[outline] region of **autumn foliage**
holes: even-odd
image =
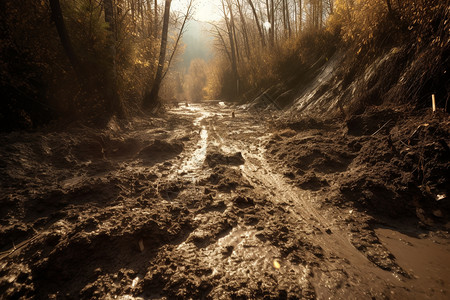
[[[71,64],[56,27],[54,13],[51,8],[49,0],[9,0],[0,2],[0,91],[3,96],[0,106],[0,122],[2,131],[20,128],[32,128],[56,119],[67,121],[81,119],[102,122],[117,113],[117,108],[111,108],[111,97],[117,97],[123,105],[126,112],[133,114],[140,110],[144,92],[152,86],[156,71],[161,40],[163,1],[118,0],[113,2],[108,22],[106,0],[59,0],[67,33],[77,59],[76,65]],[[180,26],[180,18],[173,12],[170,25],[175,32]],[[173,50],[174,41],[169,40],[168,57]]]
[[[218,58],[216,68],[222,78],[219,85],[214,88],[224,97],[236,100],[247,100],[277,84],[285,86],[307,84],[312,78],[309,74],[323,65],[337,49],[343,49],[346,59],[340,70],[344,79],[349,80],[369,66],[374,59],[396,47],[401,48],[394,69],[405,70],[402,84],[397,84],[387,98],[418,103],[431,92],[441,94],[441,99],[448,98],[448,76],[447,72],[449,65],[449,1],[377,0],[346,0],[324,1],[320,0],[300,1],[255,1],[223,0],[224,20],[216,30],[217,52]],[[233,75],[233,46],[235,44],[237,71]],[[385,81],[389,89],[399,78],[393,75],[390,82]],[[237,91],[236,79],[240,81]],[[265,28],[259,24],[268,24]]]

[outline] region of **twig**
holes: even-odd
[[[393,120],[388,120],[387,122],[374,133],[370,136],[374,136],[378,133],[385,127],[389,124],[387,123],[389,123]]]

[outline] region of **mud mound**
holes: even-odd
[[[66,189],[62,188],[24,197],[10,195],[7,199],[1,199],[1,203],[10,203],[6,206],[2,206],[0,221],[3,226],[0,229],[0,250],[4,250],[12,248],[16,242],[17,243],[32,235],[37,230],[50,225],[67,216],[68,212],[81,206],[96,207],[100,208],[113,203],[117,200],[120,190],[113,180],[109,180],[104,178],[97,178],[97,179],[81,182],[75,186],[71,186]]]
[[[310,129],[304,127],[302,132],[295,135],[287,134],[275,134],[266,146],[268,156],[285,165],[284,175],[298,184],[299,188],[317,191],[325,187],[336,192],[335,205],[346,205],[351,203],[359,209],[377,217],[402,218],[417,217],[422,224],[445,224],[450,214],[448,197],[450,189],[448,176],[450,172],[449,129],[449,121],[447,116],[433,115],[426,113],[418,113],[407,118],[399,118],[406,113],[398,109],[369,109],[367,113],[350,118],[347,122],[347,127],[331,131],[327,129],[320,130],[310,121],[304,121],[313,125]],[[291,124],[287,122],[286,127],[291,129]]]
[[[135,155],[139,150],[142,146],[142,142],[135,138],[112,138],[105,141],[105,155],[108,157],[114,158],[131,157]]]
[[[346,122],[348,130],[348,134],[351,135],[356,136],[371,135],[378,132],[386,134],[395,126],[396,122],[400,115],[400,112],[389,109],[381,110],[373,111],[360,115],[351,116]]]
[[[146,163],[154,163],[163,161],[172,158],[176,156],[182,152],[184,148],[183,144],[175,142],[171,143],[163,140],[154,140],[150,145],[145,147],[139,152],[138,157],[142,159]]]
[[[211,167],[214,167],[218,165],[233,165],[235,166],[244,164],[245,162],[241,152],[238,152],[230,155],[222,154],[224,153],[212,152],[214,153],[209,153],[207,154],[205,159],[205,163]]]
[[[266,147],[269,153],[274,156],[280,161],[285,161],[291,168],[295,170],[295,174],[301,175],[310,170],[319,173],[325,174],[345,171],[354,157],[352,151],[340,141],[333,140],[328,137],[324,137],[320,132],[309,132],[312,136],[299,135],[280,139],[278,134]]]
[[[331,121],[326,122],[322,121],[312,118],[306,118],[304,119],[298,120],[294,122],[289,122],[285,125],[283,125],[293,130],[299,131],[315,129],[329,129],[333,126]]]
[[[410,197],[414,197],[414,194],[411,190],[408,194],[406,190],[399,194],[394,186],[390,186],[381,180],[371,179],[369,175],[367,179],[355,178],[341,184],[340,190],[346,201],[351,201],[357,205],[362,210],[366,210],[379,215],[385,215],[392,218],[396,218],[402,216],[411,216],[415,211],[413,201],[405,201]]]
[[[240,170],[235,169],[223,166],[218,166],[213,169],[213,173],[206,178],[200,181],[200,184],[205,185],[210,185],[215,188],[221,191],[228,192],[235,189],[239,186],[251,186],[248,182],[242,178],[242,174]]]
[[[320,178],[313,172],[309,172],[303,176],[298,180],[298,186],[303,189],[315,191],[319,190],[324,187],[328,187],[330,185],[329,184],[326,179]]]
[[[126,294],[134,292],[136,278],[143,278],[162,245],[181,239],[192,230],[187,222],[187,215],[180,207],[170,206],[162,206],[152,209],[146,208],[132,209],[135,203],[123,204],[100,211],[92,210],[72,215],[52,225],[47,232],[36,235],[29,243],[25,244],[21,252],[16,254],[21,258],[28,258],[28,263],[22,267],[10,259],[6,260],[0,273],[0,290],[6,298],[47,298],[53,295],[62,295],[66,298],[91,299],[101,296],[109,299],[108,295]],[[151,205],[156,207],[156,200]],[[173,226],[176,221],[177,226]],[[8,278],[4,277],[8,273]]]

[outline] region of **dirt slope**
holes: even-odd
[[[447,198],[436,201],[436,207],[424,207],[407,198],[416,190],[400,190],[407,172],[415,164],[398,158],[391,146],[410,158],[430,150],[437,158],[423,161],[424,170],[448,171],[448,163],[439,163],[440,155],[446,155],[434,138],[448,139],[448,128],[439,126],[448,119],[430,121],[426,127],[420,118],[409,123],[393,122],[373,136],[373,128],[366,128],[354,120],[347,125],[331,122],[277,118],[266,112],[202,104],[174,109],[164,118],[148,121],[137,119],[122,129],[112,122],[108,129],[102,131],[76,126],[65,131],[51,130],[32,133],[15,133],[1,136],[1,171],[0,218],[1,225],[0,288],[1,298],[84,299],[316,299],[415,298],[445,299],[449,297],[450,275]],[[439,195],[449,184],[445,181],[430,185],[430,195]],[[398,138],[415,130],[422,125],[412,136],[408,151]],[[386,215],[371,206],[388,209],[400,221],[378,217]],[[422,175],[431,183],[437,173]],[[426,146],[416,142],[426,139]],[[386,132],[391,132],[390,143]]]

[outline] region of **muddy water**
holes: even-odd
[[[299,188],[280,171],[282,166],[273,161],[266,147],[274,132],[271,114],[247,111],[220,103],[216,105],[200,104],[170,110],[166,119],[158,121],[164,125],[152,127],[145,122],[131,130],[122,132],[114,145],[125,152],[131,143],[136,149],[129,156],[104,156],[111,151],[106,143],[101,144],[98,157],[89,156],[78,162],[74,154],[75,172],[70,164],[56,170],[65,177],[57,178],[62,190],[58,194],[35,184],[38,205],[32,202],[14,202],[15,199],[24,199],[27,191],[16,186],[8,187],[8,207],[18,206],[24,214],[14,214],[14,209],[2,211],[2,229],[15,246],[0,255],[0,291],[6,293],[4,298],[161,299],[449,299],[449,243],[445,235],[405,235],[391,228],[372,228],[363,214],[357,214],[353,208],[323,207],[323,203],[329,195],[326,190],[313,191]],[[158,156],[148,164],[137,154],[156,145],[172,151],[170,155],[159,156],[152,152],[147,157]],[[354,242],[370,239],[373,244],[369,251]],[[35,181],[34,174],[29,178],[21,177],[24,183]],[[29,147],[26,142],[14,141],[22,148]],[[93,133],[96,142],[108,135],[102,131],[100,139]],[[47,163],[48,170],[57,169],[53,163]],[[389,261],[388,269],[379,261]],[[183,144],[182,152],[178,152],[180,140]],[[26,161],[31,155],[18,157]],[[206,163],[206,157],[217,161]],[[89,146],[96,149],[98,141]],[[125,141],[127,147],[121,147],[121,141]],[[160,142],[148,145],[153,139]]]
[[[201,106],[191,104],[189,107],[186,107],[187,112],[181,111],[182,114],[192,114],[195,118],[192,124],[194,130],[199,132],[199,138],[197,143],[195,147],[195,151],[191,154],[189,158],[185,159],[181,166],[177,166],[178,170],[170,176],[170,179],[174,179],[174,177],[179,176],[183,174],[188,174],[187,178],[189,178],[195,182],[198,180],[198,176],[194,173],[201,168],[206,157],[206,152],[208,144],[208,131],[205,124],[203,124],[205,119],[209,117],[211,113],[207,111],[201,109]],[[180,113],[179,109],[177,112]]]
[[[396,258],[396,260],[400,266],[411,275],[412,279],[408,283],[408,289],[415,290],[425,299],[448,299],[450,296],[448,289],[450,285],[450,243],[448,240],[438,236],[433,236],[426,238],[419,238],[416,231],[409,233],[417,236],[411,236],[389,228],[378,228],[375,231],[382,242]]]

